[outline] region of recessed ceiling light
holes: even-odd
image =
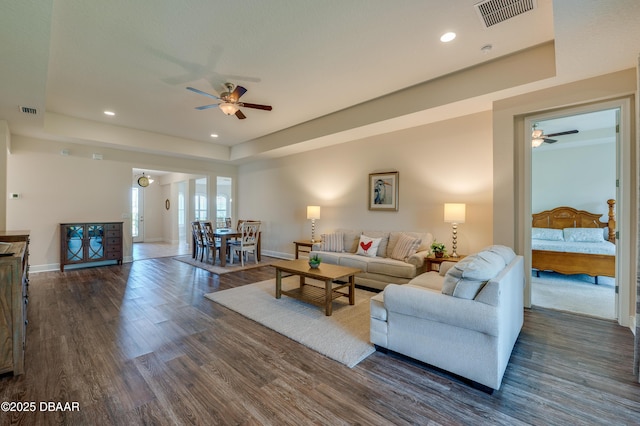
[[[456,37],[456,33],[452,32],[447,32],[440,37],[440,41],[443,42],[449,42],[455,39]]]
[[[219,135],[214,133],[214,134],[209,135],[213,138],[218,138],[219,136]]]
[[[104,114],[110,116],[115,116],[115,112],[106,110],[105,112],[104,110]]]

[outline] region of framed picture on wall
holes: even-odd
[[[398,205],[399,177],[399,172],[387,172],[385,173],[373,173],[369,174],[369,194],[368,198],[369,206],[368,205],[369,210],[380,211],[398,211]]]

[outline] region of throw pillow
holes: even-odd
[[[333,233],[329,234],[321,234],[322,244],[322,251],[335,252],[344,252],[344,235],[341,233]]]
[[[370,257],[376,257],[377,251],[380,244],[381,238],[371,238],[365,235],[361,235],[360,238],[356,254],[365,256]]]
[[[394,259],[403,261],[407,258],[415,254],[417,249],[421,243],[421,239],[415,238],[405,234],[402,234],[399,238],[394,248],[390,257]]]
[[[604,237],[603,232],[601,228],[565,228],[563,232],[565,240],[571,242],[604,242]]]

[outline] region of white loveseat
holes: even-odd
[[[364,231],[339,229],[332,233],[322,235],[322,243],[313,244],[311,255],[318,255],[326,263],[359,268],[362,272],[356,274],[355,279],[356,284],[367,287],[382,290],[390,283],[401,284],[407,283],[425,271],[425,257],[429,255],[433,237],[430,233],[375,231]],[[362,235],[375,239],[380,238],[380,243],[373,257],[358,254],[358,247]],[[401,239],[412,238],[417,242],[415,249],[410,251],[406,257],[397,255],[396,247]],[[334,245],[328,243],[337,237],[342,239],[342,244]],[[395,251],[396,258],[392,257]]]
[[[503,246],[491,246],[454,264],[450,263],[447,271],[424,273],[405,285],[390,285],[371,299],[370,341],[378,347],[393,351],[429,364],[495,390],[499,389],[513,348],[523,324],[523,308],[524,269],[522,256],[516,256],[510,248]]]

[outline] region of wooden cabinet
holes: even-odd
[[[96,222],[94,223],[66,223],[60,224],[60,237],[61,241],[60,258],[60,269],[63,273],[65,265],[91,263],[115,260],[118,264],[122,264],[123,256],[123,222]]]
[[[26,346],[27,305],[28,301],[28,279],[29,265],[28,261],[29,245],[29,232],[11,232],[1,231],[0,236],[0,367],[0,374],[11,372],[15,375],[24,374],[24,357]]]

